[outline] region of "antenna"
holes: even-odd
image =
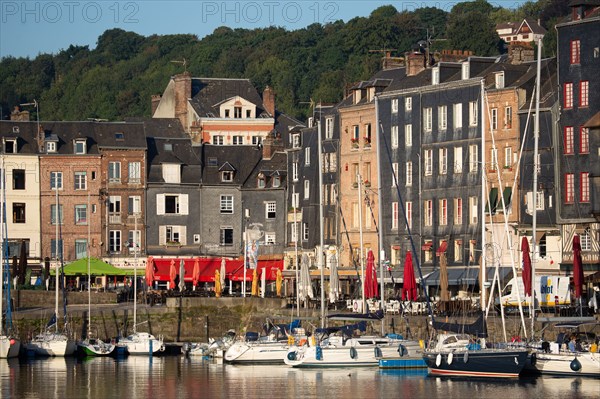
[[[182,60],[183,61],[175,60],[169,61],[172,63],[182,64],[184,68],[184,72],[188,71],[187,70],[187,61],[184,57]]]

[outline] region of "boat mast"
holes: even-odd
[[[480,273],[481,277],[480,281],[481,281],[481,302],[482,312],[485,308],[486,298],[486,268],[485,249],[486,245],[485,228],[485,213],[486,185],[485,144],[486,135],[485,118],[487,107],[485,103],[485,81],[483,78],[481,81],[481,166],[480,170],[481,174],[481,221],[480,223],[482,231],[481,232],[482,236],[481,253],[481,269]]]
[[[321,119],[321,109],[319,109],[319,119],[317,122],[318,148],[318,167],[319,199],[319,226],[320,244],[318,260],[320,269],[321,291],[321,328],[325,328],[325,315],[326,311],[325,300],[324,277],[324,263],[323,259],[324,249],[323,226],[323,197],[322,193],[323,187],[322,166],[323,162],[322,155]]]
[[[300,301],[298,300],[299,294],[299,271],[298,248],[298,240],[299,236],[297,220],[297,209],[298,204],[294,202],[296,197],[295,188],[295,179],[292,185],[292,203],[294,207],[293,211],[294,215],[294,221],[293,225],[294,233],[295,265],[296,283],[296,301],[297,317],[300,317]],[[296,153],[294,153],[294,164],[296,161]]]
[[[90,244],[91,230],[91,224],[90,201],[90,194],[88,190],[87,208],[86,211],[86,217],[88,225],[87,253],[88,279],[88,340],[91,335],[91,265],[90,252],[91,248]]]
[[[137,252],[138,248],[137,241],[137,227],[138,215],[136,212],[135,217],[135,224],[133,237],[134,255],[134,313],[133,317],[134,321],[133,326],[133,333],[136,334],[137,318]]]
[[[55,326],[55,330],[58,334],[58,318],[59,312],[58,308],[59,294],[59,280],[60,276],[59,271],[59,228],[60,218],[58,194],[58,174],[55,183],[55,233],[56,239],[55,248],[56,254],[55,281],[55,319],[56,317]]]
[[[539,164],[538,160],[539,122],[539,109],[540,97],[541,75],[541,54],[542,42],[540,38],[538,41],[537,68],[536,91],[536,108],[534,122],[534,143],[533,166],[533,191],[532,200],[533,204],[532,229],[531,279],[532,288],[530,306],[531,328],[531,337],[533,338],[534,334],[535,320],[535,285],[536,287],[535,278],[536,250],[537,209],[537,195],[538,173]]]
[[[365,285],[364,262],[364,256],[362,218],[362,176],[357,172],[358,194],[359,234],[360,242],[360,255],[361,277],[362,305],[362,309],[363,313],[366,313]]]
[[[378,246],[380,270],[380,309],[383,313],[385,304],[384,291],[385,286],[384,283],[384,269],[385,251],[383,248],[383,235],[382,188],[381,152],[379,135],[380,135],[379,109],[378,96],[375,96],[375,116],[376,130],[375,135],[376,143],[377,171],[378,213],[378,221],[379,225],[378,238],[379,245]],[[384,324],[382,320],[381,327],[381,335],[384,336]]]
[[[1,214],[2,219],[0,223],[0,242],[1,246],[0,255],[0,325],[0,335],[4,335],[4,318],[3,320],[4,310],[3,308],[4,304],[4,275],[5,271],[4,262],[4,224],[5,220],[4,215],[5,210],[4,185],[4,176],[5,172],[4,167],[4,156],[1,156],[0,167],[0,206],[2,207]],[[10,300],[7,300],[7,313],[10,307]]]

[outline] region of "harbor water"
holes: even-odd
[[[269,398],[387,398],[522,398],[599,398],[600,380],[577,378],[522,378],[515,380],[448,379],[428,376],[426,370],[381,370],[377,368],[313,369],[295,369],[284,366],[240,366],[221,364],[199,358],[187,358],[183,356],[139,357],[131,356],[123,359],[103,358],[80,359],[70,358],[27,359],[0,359],[0,398],[33,398],[56,399],[81,398],[124,398],[128,399],[145,398],[234,398],[238,399]]]

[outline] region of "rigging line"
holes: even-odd
[[[379,233],[379,229],[377,223],[377,221],[374,215],[372,203],[368,196],[367,195],[367,190],[365,190],[365,197],[364,201],[365,203],[368,207],[370,211],[372,220],[373,220],[374,225],[376,233],[378,234]]]
[[[420,262],[412,237],[411,229],[408,220],[405,207],[400,190],[396,173],[392,173],[393,182],[396,189],[399,204],[402,210],[407,231],[410,240],[412,251],[414,255],[414,261],[416,262],[417,268],[423,287],[425,286],[425,280],[422,273]],[[381,121],[378,121],[381,134],[379,138],[385,147],[389,165],[392,165],[391,153],[386,139],[383,133],[384,131]],[[432,323],[434,320],[434,315],[428,295],[425,295],[429,315]]]

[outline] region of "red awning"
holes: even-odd
[[[422,250],[429,251],[431,248],[433,244],[432,242],[426,242],[424,245],[423,243]]]
[[[200,266],[200,277],[199,282],[214,282],[215,274],[215,269],[220,271],[222,258],[218,258],[189,258],[184,259],[185,274],[184,281],[189,282],[193,282],[193,274],[194,262],[198,259]],[[155,281],[170,281],[169,273],[171,260],[175,260],[176,271],[179,273],[180,258],[154,258],[155,266],[157,270],[155,276]],[[242,260],[234,260],[226,259],[226,272],[225,279],[235,281],[244,281],[244,266]],[[276,281],[277,269],[283,270],[283,260],[275,260],[269,261],[259,260],[258,265],[259,275],[265,269],[267,281]],[[249,268],[246,273],[246,281],[251,281],[253,272]]]
[[[437,250],[437,255],[439,256],[447,250],[447,240],[446,242],[445,240],[441,242],[440,246]]]

